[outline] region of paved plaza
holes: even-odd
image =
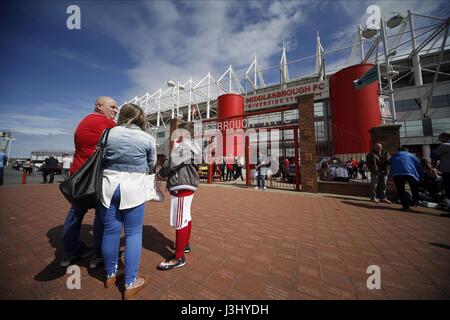
[[[201,185],[192,204],[193,224],[191,244],[192,252],[187,255],[187,263],[185,267],[169,271],[158,271],[156,265],[170,255],[175,233],[168,223],[169,201],[162,203],[147,203],[143,234],[143,245],[140,273],[150,275],[149,285],[137,295],[137,299],[410,299],[450,299],[450,218],[444,212],[427,208],[414,208],[414,212],[406,213],[399,210],[400,205],[376,205],[364,199],[329,195],[315,195],[284,191],[263,192],[238,186]],[[103,287],[103,268],[90,270],[86,259],[77,262],[81,269],[81,289],[68,290],[66,283],[69,276],[59,265],[62,249],[61,237],[68,204],[60,193],[57,183],[51,185],[9,185],[0,187],[0,299],[121,299],[122,284],[108,290]],[[366,283],[369,276],[366,272],[369,265],[378,265],[381,271],[381,290],[368,290]],[[81,237],[88,244],[92,244],[92,224],[94,215],[91,211],[86,217],[81,232]]]

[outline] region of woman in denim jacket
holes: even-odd
[[[102,249],[107,277],[105,284],[106,289],[115,285],[117,278],[124,275],[117,273],[121,232],[123,226],[125,233],[125,286],[124,299],[129,299],[146,286],[149,276],[137,276],[140,262],[142,243],[142,231],[146,196],[143,190],[146,185],[146,174],[154,169],[156,158],[155,139],[146,133],[147,121],[145,113],[139,106],[132,104],[126,104],[120,110],[117,127],[110,130],[105,153],[105,161],[102,186],[102,204],[99,209],[104,225],[104,232],[102,244]]]

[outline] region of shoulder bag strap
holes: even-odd
[[[106,146],[110,130],[112,129],[110,128],[108,128],[104,130],[98,144],[98,146],[100,146],[104,148]]]

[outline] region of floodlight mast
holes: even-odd
[[[176,113],[176,117],[179,118],[183,116],[180,116],[179,107],[180,109],[180,90],[184,90],[185,88],[185,86],[178,81],[176,82],[172,80],[168,80],[167,82],[167,86],[169,87],[173,87],[174,89],[174,91],[173,96],[176,92],[177,96],[177,101],[176,108],[177,112]],[[172,120],[175,116],[174,115],[174,110],[172,107]]]

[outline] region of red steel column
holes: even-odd
[[[226,147],[228,143],[230,149],[231,149],[232,156],[243,155],[244,151],[243,145],[243,141],[235,141],[235,138],[227,137],[226,134],[226,128],[238,129],[242,129],[242,123],[244,111],[244,99],[241,95],[235,94],[226,94],[218,97],[218,114],[217,121],[221,124],[222,128],[222,134],[224,139],[223,148],[223,155],[227,158]]]
[[[330,87],[330,98],[332,117],[333,149],[333,154],[365,153],[370,151],[370,135],[368,131],[371,128],[381,124],[381,114],[379,105],[378,88],[378,81],[372,83],[360,89],[355,89],[353,81],[359,78],[374,66],[373,64],[357,64],[343,69],[331,76],[329,81]]]

